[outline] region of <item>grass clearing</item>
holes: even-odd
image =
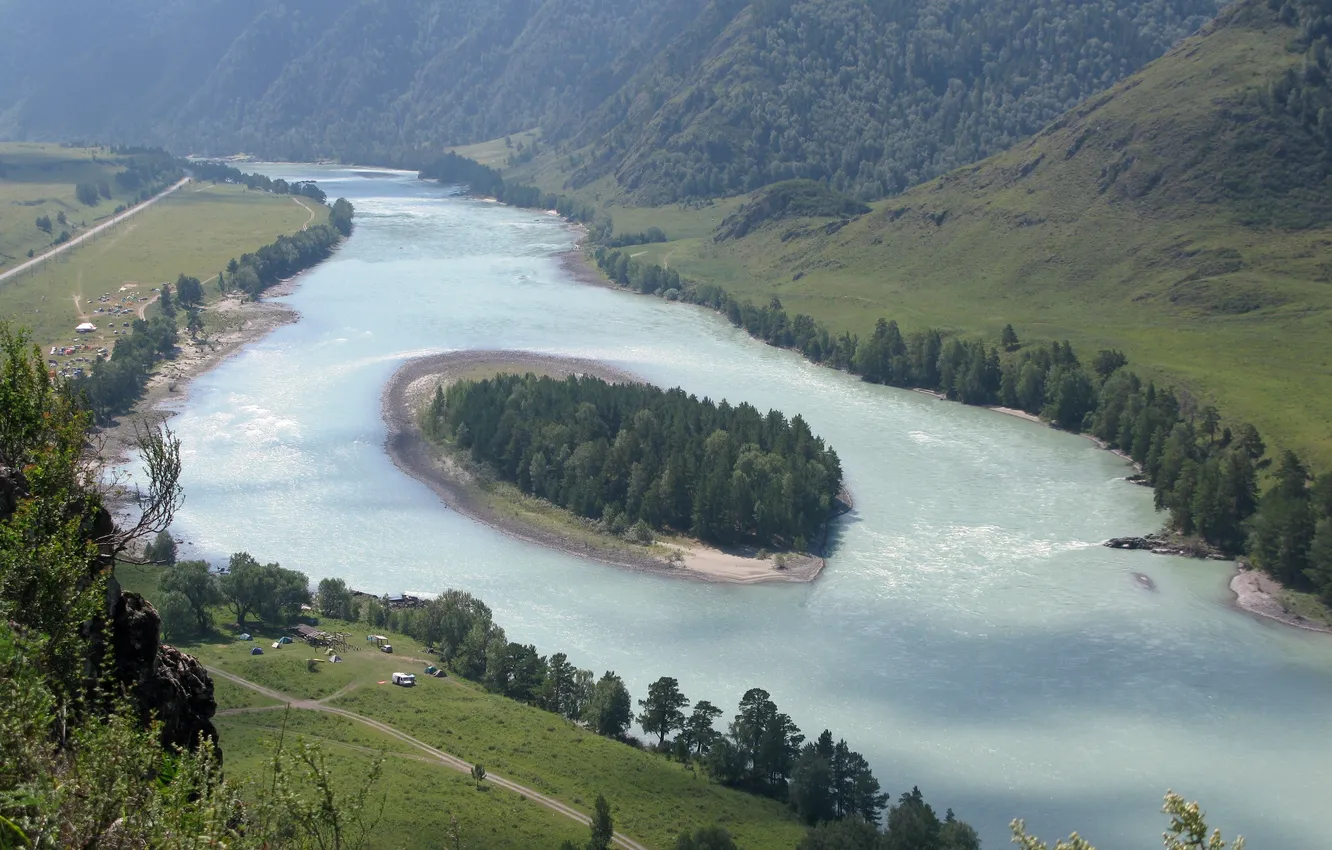
[[[115,174],[123,169],[121,162],[104,147],[66,147],[53,143],[12,142],[0,144],[0,273],[26,262],[28,250],[40,254],[51,246],[54,236],[65,230],[75,237],[85,229],[81,223],[91,227],[110,217],[116,207],[136,200],[139,192],[124,189],[115,182]],[[111,198],[102,197],[97,206],[86,206],[77,199],[75,189],[78,183],[97,184],[103,180],[111,191]],[[43,216],[52,219],[52,233],[46,233],[36,227],[36,219]],[[63,212],[70,223],[62,226],[55,221]]]
[[[451,848],[450,821],[456,816],[462,847],[516,850],[557,847],[566,839],[581,845],[586,842],[588,829],[523,797],[487,786],[479,792],[468,777],[438,763],[429,763],[393,748],[392,739],[344,727],[353,722],[330,715],[293,711],[286,717],[288,742],[298,738],[320,744],[339,795],[354,795],[371,769],[379,748],[386,748],[383,774],[369,808],[376,810],[383,799],[383,811],[368,846],[375,848]],[[273,745],[282,729],[283,711],[265,711],[217,718],[228,778],[247,784],[249,795],[256,798],[263,794]]]
[[[534,143],[539,143],[541,136],[541,129],[533,129],[474,144],[450,147],[445,151],[451,151],[491,168],[502,170],[508,166],[509,156],[520,154],[520,145],[522,150],[530,149]]]
[[[214,687],[214,697],[217,703],[219,711],[279,706],[280,702],[225,679],[216,676],[213,681]]]
[[[82,358],[90,363],[99,347],[113,347],[118,331],[126,334],[139,309],[156,296],[152,290],[184,273],[209,282],[233,257],[255,250],[282,235],[299,231],[310,218],[310,211],[286,197],[251,191],[239,186],[191,183],[102,235],[0,285],[0,311],[32,332],[34,340],[44,347],[57,343],[91,347],[71,355],[53,358],[62,366]],[[95,333],[75,335],[74,325],[89,320],[99,328]],[[219,294],[214,283],[204,286],[206,296],[215,300]]]
[[[652,847],[671,847],[679,830],[722,824],[742,847],[791,847],[804,832],[787,808],[775,801],[724,788],[673,761],[590,733],[556,715],[487,692],[477,684],[451,676],[440,679],[421,675],[429,657],[419,643],[405,636],[380,629],[393,643],[395,654],[385,654],[359,641],[369,626],[321,618],[320,628],[354,634],[341,664],[320,663],[312,674],[304,660],[324,653],[299,643],[272,650],[270,644],[283,630],[249,623],[254,642],[234,640],[234,627],[220,629],[205,639],[177,644],[205,664],[302,699],[316,698],[390,725],[429,744],[590,813],[597,794],[604,794],[611,803],[618,830]],[[586,841],[585,829],[562,818],[558,838],[534,840],[528,829],[545,818],[545,810],[498,789],[463,796],[471,782],[443,767],[395,757],[386,766],[386,777],[405,776],[416,789],[440,787],[446,801],[438,805],[446,825],[450,812],[499,829],[492,844],[477,840],[470,846],[555,847],[566,833],[580,845]],[[287,718],[287,731],[347,746],[329,748],[355,777],[365,775],[373,751],[381,747],[410,756],[400,742],[382,739],[379,733],[341,717],[294,710]],[[264,750],[282,728],[283,711],[272,709],[217,717],[229,776],[251,779],[262,775]],[[422,815],[420,792],[405,795],[396,777],[389,782],[391,819],[423,828],[435,815]],[[269,701],[240,694],[241,687],[215,676],[219,709],[256,707]],[[146,588],[156,585],[150,567],[127,570],[121,583]],[[420,676],[414,689],[384,684],[396,670]],[[507,820],[491,820],[492,806],[501,806]],[[256,644],[264,649],[262,657],[248,654]],[[528,836],[526,845],[510,835]],[[409,842],[381,846],[421,846]]]
[[[588,811],[597,794],[604,793],[613,805],[618,829],[651,846],[670,847],[679,831],[715,823],[725,827],[742,847],[793,847],[804,832],[785,807],[774,801],[726,789],[672,761],[595,736],[552,714],[487,694],[474,685],[427,679],[416,688],[402,691],[361,688],[335,700],[335,704],[390,724],[435,746]]]

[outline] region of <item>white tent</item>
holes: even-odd
[[[89,322],[84,322],[75,327],[77,333],[90,333],[96,331],[97,327],[93,324]]]

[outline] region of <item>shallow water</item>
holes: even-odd
[[[1328,847],[1327,789],[1332,786],[1332,639],[1269,625],[1227,607],[1230,566],[1106,550],[1100,540],[1156,528],[1149,491],[1123,482],[1125,463],[1086,440],[1007,416],[861,382],[753,341],[708,311],[573,283],[557,262],[572,237],[557,219],[456,197],[407,175],[364,177],[345,169],[266,165],[273,177],[318,179],[331,196],[347,195],[357,206],[356,232],[335,258],[306,276],[287,302],[303,316],[198,380],[174,425],[185,443],[187,500],[174,529],[199,553],[219,560],[236,550],[378,593],[463,588],[488,601],[511,638],[568,654],[580,666],[619,671],[637,697],[660,675],[676,676],[687,696],[733,707],[745,689],[760,685],[812,737],[826,726],[868,756],[885,789],[896,795],[918,784],[933,804],[973,823],[991,848],[1007,846],[1007,822],[1018,815],[1049,839],[1077,829],[1104,850],[1160,846],[1160,798],[1168,787],[1201,801],[1228,833],[1244,832],[1254,847]],[[858,507],[836,529],[836,550],[823,577],[811,586],[711,586],[629,573],[523,544],[444,509],[426,488],[397,470],[383,452],[379,397],[387,378],[406,357],[461,348],[515,348],[604,359],[662,385],[801,415],[838,450]],[[1134,571],[1153,577],[1155,592],[1137,586]]]

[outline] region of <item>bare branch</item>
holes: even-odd
[[[136,484],[131,497],[139,510],[139,520],[129,529],[119,529],[102,542],[110,545],[117,555],[140,539],[166,530],[185,498],[179,482],[181,467],[179,438],[164,424],[152,426],[140,422],[135,429],[135,444],[143,461],[148,483],[146,490]]]

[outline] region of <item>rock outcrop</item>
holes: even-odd
[[[137,593],[121,592],[112,612],[111,629],[113,657],[112,677],[132,694],[145,724],[154,716],[161,724],[161,740],[164,747],[194,748],[202,735],[216,742],[217,734],[212,722],[216,707],[212,679],[197,659],[171,646],[159,644],[160,619],[155,609]]]
[[[122,687],[133,699],[146,726],[152,716],[161,722],[162,746],[192,749],[203,735],[216,743],[217,733],[211,721],[216,709],[212,679],[197,660],[173,647],[160,645],[160,618],[156,610],[138,594],[123,592],[111,573],[115,561],[109,546],[103,545],[100,553],[88,563],[87,583],[107,574],[106,610],[102,617],[83,626],[90,643],[86,672],[90,694],[105,685],[100,672],[108,669],[113,685]],[[20,470],[0,463],[0,522],[9,518],[29,493],[27,481]],[[85,538],[95,541],[107,541],[117,532],[112,516],[98,503],[77,502]]]
[[[1183,538],[1162,534],[1150,534],[1142,537],[1122,537],[1109,539],[1103,545],[1109,548],[1125,550],[1136,550],[1149,551],[1155,554],[1171,555],[1214,560],[1231,560],[1228,556],[1206,543],[1197,539]]]

